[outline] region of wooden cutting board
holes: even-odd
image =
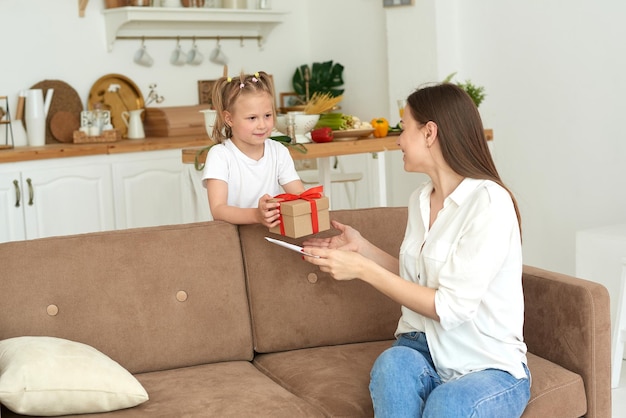
[[[70,136],[69,141],[61,141],[55,138],[51,129],[51,123],[52,119],[57,112],[68,112],[80,120],[80,114],[83,109],[83,105],[79,95],[68,83],[60,80],[44,80],[30,87],[33,89],[42,89],[44,96],[51,87],[54,91],[46,120],[46,144],[52,144],[62,142],[72,142],[72,137]]]
[[[58,141],[64,143],[73,143],[73,132],[80,129],[80,116],[68,111],[57,111],[52,117],[50,121],[50,129],[54,138]]]

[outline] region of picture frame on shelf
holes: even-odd
[[[212,93],[213,87],[217,80],[198,80],[198,104],[208,104],[213,109],[212,98]]]

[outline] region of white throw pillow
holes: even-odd
[[[148,400],[148,394],[135,377],[116,362],[89,345],[58,338],[29,336],[6,339],[0,342],[0,402],[14,412],[22,414],[48,416],[71,414],[106,412],[135,406]]]

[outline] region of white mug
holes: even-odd
[[[150,67],[153,65],[154,61],[153,59],[147,51],[145,45],[142,45],[140,49],[134,54],[134,59],[133,57],[134,62],[138,64],[143,66]]]
[[[221,65],[227,65],[228,63],[228,58],[221,49],[221,46],[218,44],[214,50],[211,53],[209,58],[211,62]]]
[[[170,57],[170,63],[173,65],[181,66],[185,64],[187,59],[186,54],[182,49],[179,43],[176,47],[175,49],[172,53]]]
[[[194,43],[191,49],[187,54],[186,60],[187,64],[193,65],[197,65],[201,64],[204,58],[204,56],[199,50],[194,40]]]

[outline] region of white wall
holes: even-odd
[[[161,106],[174,106],[198,104],[197,81],[214,79],[222,76],[222,67],[207,61],[201,65],[176,67],[169,63],[169,57],[176,44],[176,40],[146,40],[147,51],[155,58],[155,64],[149,68],[139,66],[132,61],[132,57],[141,44],[138,40],[117,40],[111,52],[106,51],[103,14],[104,0],[90,0],[83,18],[78,17],[78,2],[74,0],[0,0],[0,27],[3,33],[3,49],[0,74],[0,95],[7,95],[15,99],[10,104],[15,107],[18,91],[45,79],[58,79],[70,84],[79,94],[86,104],[88,93],[94,82],[103,75],[114,73],[125,75],[135,82],[146,95],[152,82],[158,84],[158,92],[167,98]],[[291,77],[297,65],[310,61],[311,49],[308,24],[303,1],[273,0],[272,4],[275,9],[289,11],[286,21],[271,32],[261,51],[255,40],[245,41],[241,48],[239,40],[221,40],[222,49],[229,58],[229,74],[236,75],[242,70],[249,72],[263,70],[274,75],[278,92],[291,90]],[[216,45],[215,40],[198,40],[198,47],[207,56]],[[192,47],[192,40],[182,40],[181,44],[186,51]]]
[[[525,261],[531,264],[571,274],[575,273],[575,231],[589,227],[622,223],[626,220],[626,137],[622,123],[624,108],[621,101],[626,91],[626,57],[624,51],[626,4],[619,1],[603,0],[594,2],[575,0],[564,3],[555,0],[543,1],[509,2],[482,0],[471,2],[458,1],[462,35],[458,39],[462,65],[459,71],[466,76],[485,84],[488,94],[481,111],[494,130],[496,162],[503,178],[518,196],[523,218]]]
[[[423,83],[436,81],[457,70],[460,80],[469,79],[486,87],[487,97],[480,110],[486,126],[494,129],[494,156],[502,176],[518,196],[523,218],[525,263],[574,274],[575,231],[596,226],[625,222],[626,214],[626,140],[622,124],[624,108],[621,102],[626,88],[626,57],[624,51],[626,4],[617,0],[583,1],[531,0],[523,2],[506,2],[495,0],[415,0],[415,6],[383,9],[381,0],[272,0],[273,8],[290,11],[289,18],[272,32],[262,52],[253,41],[241,48],[238,41],[222,41],[223,48],[230,58],[230,72],[265,70],[274,74],[278,91],[290,91],[292,72],[303,63],[332,59],[345,65],[346,95],[342,110],[366,119],[386,115],[393,123],[398,121],[395,101]],[[112,52],[107,52],[104,39],[103,0],[90,0],[84,18],[78,17],[76,0],[0,0],[0,25],[4,35],[0,95],[10,95],[14,107],[18,91],[45,79],[59,79],[71,84],[85,101],[93,81],[110,72],[129,76],[146,93],[150,83],[156,82],[167,107],[197,103],[197,80],[219,78],[222,68],[208,62],[199,67],[172,67],[167,61],[176,41],[150,41],[146,45],[158,64],[148,69],[133,64],[131,57],[140,44],[136,41],[117,41]],[[403,172],[399,151],[387,154],[389,205],[406,205],[407,195],[424,177]],[[370,175],[371,156],[346,158],[347,169],[359,168]],[[368,177],[359,190],[359,206],[368,206]],[[214,40],[199,42],[205,55],[215,46]]]

